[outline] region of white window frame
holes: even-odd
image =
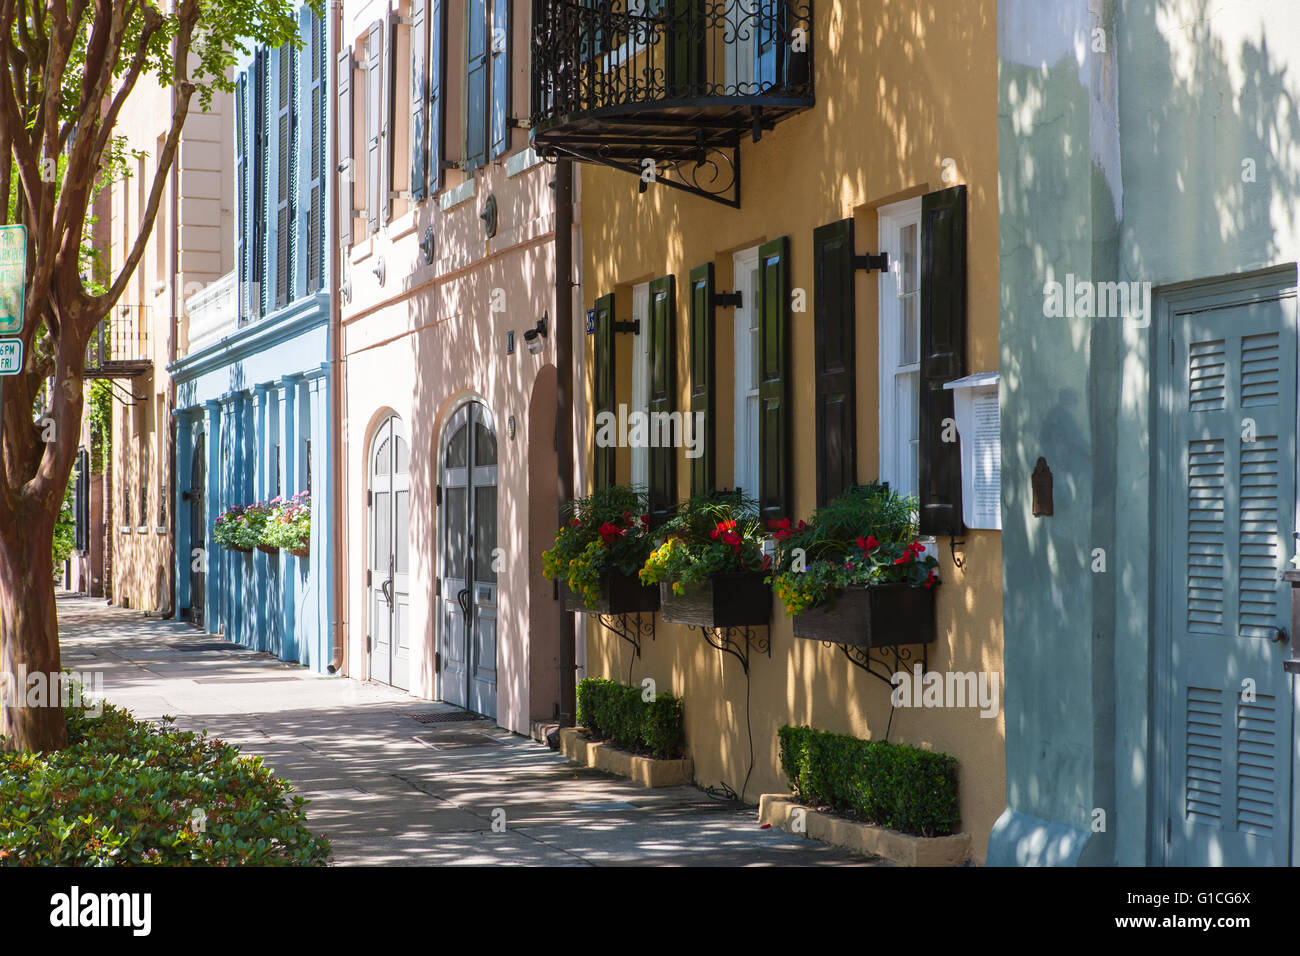
[[[920,245],[921,197],[916,197],[878,209],[879,248],[889,256],[889,269],[879,274],[879,291],[878,302],[880,478],[898,493],[916,495],[919,491],[919,458],[916,467],[916,486],[903,480],[905,456],[916,453],[904,447],[898,424],[898,410],[896,398],[896,376],[915,372],[917,379],[917,400],[919,404],[919,310],[918,315],[917,363],[901,366],[903,306],[899,293],[902,274],[902,233],[908,226],[915,225],[918,287],[912,294],[920,297]]]
[[[758,246],[733,254],[734,288],[741,292],[742,304],[733,310],[732,342],[735,356],[733,386],[733,487],[739,487],[747,497],[757,499],[760,476],[757,415],[750,415],[750,400],[758,395],[759,383],[752,374],[756,363],[754,342],[750,330],[758,325],[758,299],[760,251]]]
[[[649,325],[650,317],[650,284],[646,282],[633,287],[633,303],[632,318],[637,324],[637,331],[633,338],[631,407],[628,412],[639,412],[648,415],[649,409],[650,381]],[[648,491],[650,469],[648,444],[630,446],[630,473],[632,486],[642,492]]]

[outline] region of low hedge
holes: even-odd
[[[663,759],[676,759],[683,756],[685,744],[681,698],[665,693],[656,694],[653,700],[643,701],[641,688],[599,678],[585,678],[579,682],[577,689],[577,723],[599,739],[610,739],[619,748]]]
[[[117,865],[325,865],[332,853],[328,840],[313,835],[305,826],[304,798],[291,795],[291,784],[274,776],[259,757],[242,756],[236,746],[199,734],[134,719],[129,712],[104,703],[101,717],[73,707],[67,710],[69,747],[61,751],[0,753],[0,865],[112,866]]]
[[[821,806],[905,833],[921,836],[945,836],[959,831],[957,760],[949,755],[882,741],[867,741],[852,736],[819,731],[807,726],[783,726],[779,731],[781,767],[800,800],[814,806]]]

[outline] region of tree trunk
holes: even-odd
[[[61,700],[61,664],[51,548],[52,520],[47,515],[22,515],[11,527],[0,529],[0,695],[4,696],[0,712],[0,734],[4,735],[3,750],[48,751],[67,747],[66,722]]]

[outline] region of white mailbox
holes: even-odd
[[[1001,529],[1000,499],[1000,447],[999,372],[986,372],[971,375],[945,384],[943,388],[953,390],[955,423],[960,442],[963,520],[968,529]]]

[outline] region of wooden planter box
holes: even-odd
[[[931,643],[935,640],[934,587],[912,587],[901,583],[866,587],[848,587],[830,603],[793,616],[793,632],[795,637],[839,644],[873,647]]]
[[[761,571],[714,574],[704,583],[688,587],[684,595],[674,595],[670,583],[660,583],[660,598],[661,616],[665,622],[703,627],[760,626],[770,624],[772,605],[772,592],[764,580],[768,572]]]
[[[265,544],[258,544],[257,549],[269,555],[275,555],[279,553],[280,549],[279,547]]]
[[[602,576],[601,594],[594,608],[587,607],[579,596],[575,595],[568,586],[567,579],[561,579],[560,584],[565,611],[616,615],[620,614],[653,613],[660,608],[660,596],[658,587],[642,585],[637,574],[625,575],[615,571],[605,571]]]

